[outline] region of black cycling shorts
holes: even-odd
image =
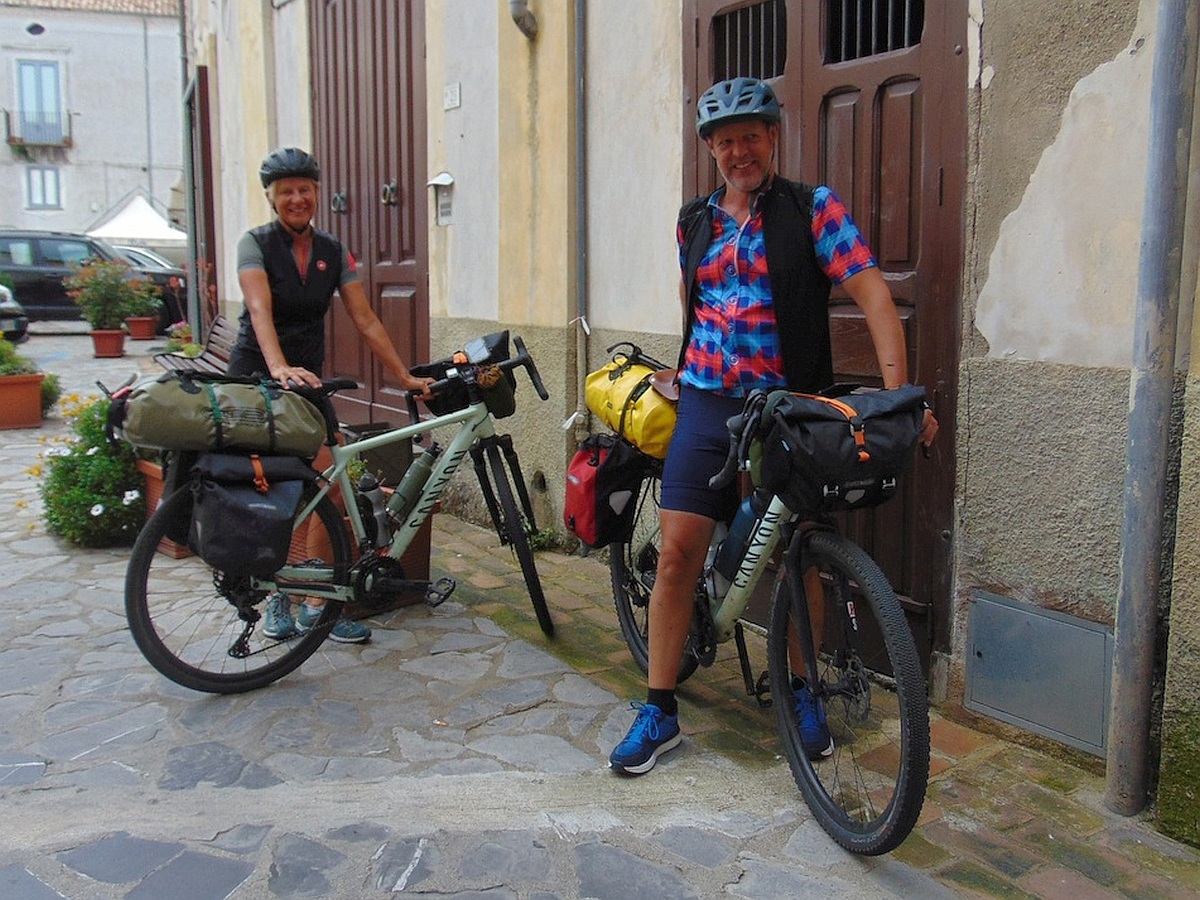
[[[728,418],[740,413],[744,402],[742,398],[729,397],[681,385],[677,411],[677,420],[664,465],[661,494],[661,508],[699,514],[715,520],[730,521],[739,503],[738,478],[720,490],[710,488],[707,481],[723,467],[729,448],[729,435],[725,424]]]

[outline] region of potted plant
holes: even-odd
[[[130,300],[127,313],[124,321],[131,340],[150,340],[156,336],[160,320],[160,312],[163,305],[160,296],[149,294],[142,294]]]
[[[44,373],[34,362],[18,353],[12,343],[0,336],[0,429],[39,427],[47,410],[56,402],[60,393],[60,385],[57,375]]]
[[[82,264],[75,273],[64,280],[69,295],[80,308],[85,319],[91,327],[95,356],[100,357],[119,357],[123,355],[124,332],[123,327],[126,317],[149,297],[157,301],[157,290],[151,282],[133,275],[130,267],[123,262],[92,259]]]
[[[191,325],[185,320],[180,320],[169,326],[167,330],[167,339],[166,351],[175,354],[191,358],[198,356],[203,352],[203,346],[195,341]]]
[[[137,456],[131,444],[108,441],[105,430],[109,399],[92,397],[73,397],[62,413],[71,422],[73,435],[44,452],[40,487],[47,530],[79,546],[100,547],[131,544],[142,526],[145,516],[143,477],[137,466]]]

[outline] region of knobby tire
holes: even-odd
[[[779,732],[793,776],[818,823],[844,848],[856,854],[877,855],[893,850],[908,836],[920,813],[928,780],[930,735],[926,687],[913,637],[895,594],[883,573],[865,551],[840,535],[825,532],[797,533],[793,540],[803,542],[800,571],[783,566],[773,597],[768,638],[768,665]],[[796,621],[807,621],[802,572],[812,566],[820,567],[825,594],[826,614],[825,640],[818,655],[818,678],[829,692],[824,701],[835,749],[830,757],[811,761],[801,745],[790,678],[805,671],[803,662],[790,660],[788,635]],[[855,629],[843,607],[847,594],[853,601]]]
[[[262,635],[263,619],[257,621],[238,657],[230,654],[247,626],[236,606],[214,583],[214,571],[195,554],[179,560],[157,550],[171,523],[188,513],[191,489],[186,486],[164,499],[137,537],[126,572],[125,607],[129,628],[139,649],[154,668],[175,683],[197,691],[222,694],[246,692],[266,686],[293,671],[317,650],[342,611],[342,602],[329,600],[319,621],[305,635],[274,641]],[[350,543],[340,511],[327,495],[297,527],[288,561],[307,560],[315,554],[306,537],[309,527],[323,527],[330,539],[327,545],[321,542],[320,557],[344,574],[350,566]],[[241,593],[261,616],[269,591],[260,589]],[[305,486],[303,503],[307,505],[318,488],[313,483]]]

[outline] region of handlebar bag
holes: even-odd
[[[505,330],[484,336],[468,345],[477,344],[480,352],[470,355],[465,351],[459,351],[447,358],[410,367],[410,373],[416,377],[429,377],[441,382],[462,367],[473,365],[478,367],[480,374],[477,378],[480,396],[495,418],[503,418],[515,413],[515,377],[511,372],[496,369],[495,364],[509,359],[509,332]],[[469,390],[465,383],[460,381],[448,385],[423,403],[436,416],[445,415],[465,408],[470,404]]]
[[[900,478],[908,467],[923,424],[926,390],[918,386],[907,385],[894,389],[862,392],[836,397],[778,391],[770,393],[760,420],[759,438],[751,447],[751,472],[754,483],[778,495],[792,512],[800,513],[843,511],[879,505],[896,494]]]
[[[636,510],[635,498],[652,461],[625,441],[613,434],[592,435],[584,440],[573,457],[567,469],[563,519],[565,527],[590,549],[626,540],[631,536]]]
[[[316,478],[316,472],[296,457],[203,453],[193,468],[193,507],[188,544],[212,568],[233,576],[267,576],[277,571],[287,560],[292,539],[295,517],[301,501],[305,482]]]
[[[630,345],[632,349],[628,354],[618,352],[609,363],[588,375],[585,381],[585,402],[589,410],[609,427],[643,453],[655,459],[664,459],[675,425],[676,415],[675,402],[654,387],[655,376],[665,370],[642,355],[636,346]]]
[[[326,438],[327,426],[322,410],[298,393],[261,379],[212,376],[183,372],[171,372],[137,381],[127,392],[118,392],[110,406],[109,429],[137,447],[182,451],[245,450],[313,459]]]

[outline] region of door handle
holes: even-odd
[[[337,214],[346,214],[348,207],[348,199],[345,191],[337,191],[333,193],[330,202],[330,208],[332,213]]]
[[[397,198],[398,188],[397,182],[393,180],[381,186],[380,195],[380,201],[382,205],[389,206],[395,206]]]

